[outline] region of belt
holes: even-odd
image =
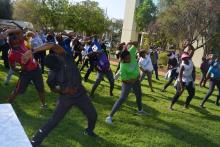
[[[61,93],[64,94],[70,95],[74,95],[78,92],[78,88],[73,87],[69,88],[71,87],[67,87],[63,89]]]

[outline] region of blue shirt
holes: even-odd
[[[64,50],[68,53],[66,54],[72,55],[73,53],[72,52],[72,48],[70,47],[71,39],[69,38],[67,38],[57,44],[61,45],[60,46],[64,48]]]
[[[84,47],[86,54],[92,53],[93,51],[92,47],[88,45],[87,45]]]
[[[220,78],[220,62],[216,62],[211,66],[210,67],[208,71],[209,74],[211,74],[211,78],[216,79]]]
[[[102,49],[100,44],[97,39],[94,39],[92,43],[93,44],[92,48],[93,48],[97,51],[101,51]]]

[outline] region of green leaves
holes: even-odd
[[[16,19],[28,21],[32,22],[36,28],[52,28],[58,31],[62,31],[66,29],[84,33],[89,34],[97,33],[101,33],[105,31],[108,27],[107,18],[106,18],[103,10],[99,7],[97,2],[92,1],[88,0],[72,4],[67,0],[17,0],[14,4],[14,13],[13,17]]]
[[[140,30],[142,31],[147,28],[147,27],[150,23],[151,21],[155,20],[156,16],[156,13],[157,9],[155,5],[152,0],[143,0],[143,1],[137,8],[135,12],[135,17],[137,25],[139,29]]]

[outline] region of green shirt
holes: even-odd
[[[131,62],[129,63],[122,63],[121,61],[120,66],[120,76],[122,81],[127,80],[137,79],[139,75],[139,69],[136,57],[137,48],[134,46],[132,46],[129,50],[131,58]]]

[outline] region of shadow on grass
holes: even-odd
[[[54,146],[77,146],[75,145],[86,146],[113,146],[117,145],[118,146],[123,146],[127,146],[122,144],[117,143],[113,143],[109,141],[108,141],[103,137],[102,136],[96,137],[90,137],[83,134],[84,129],[80,124],[79,126],[79,121],[74,120],[72,117],[68,117],[68,112],[65,117],[52,132],[50,132],[49,136],[45,138],[45,139],[41,146]],[[35,115],[29,115],[18,103],[14,103],[13,106],[16,111],[17,115],[22,117],[22,123],[25,128],[33,129],[34,127],[35,132],[31,132],[31,136],[35,134],[37,130],[43,126],[48,120],[51,117],[54,110],[40,110],[39,114]],[[73,114],[73,116],[77,116],[79,114]],[[75,107],[74,105],[73,108]]]

